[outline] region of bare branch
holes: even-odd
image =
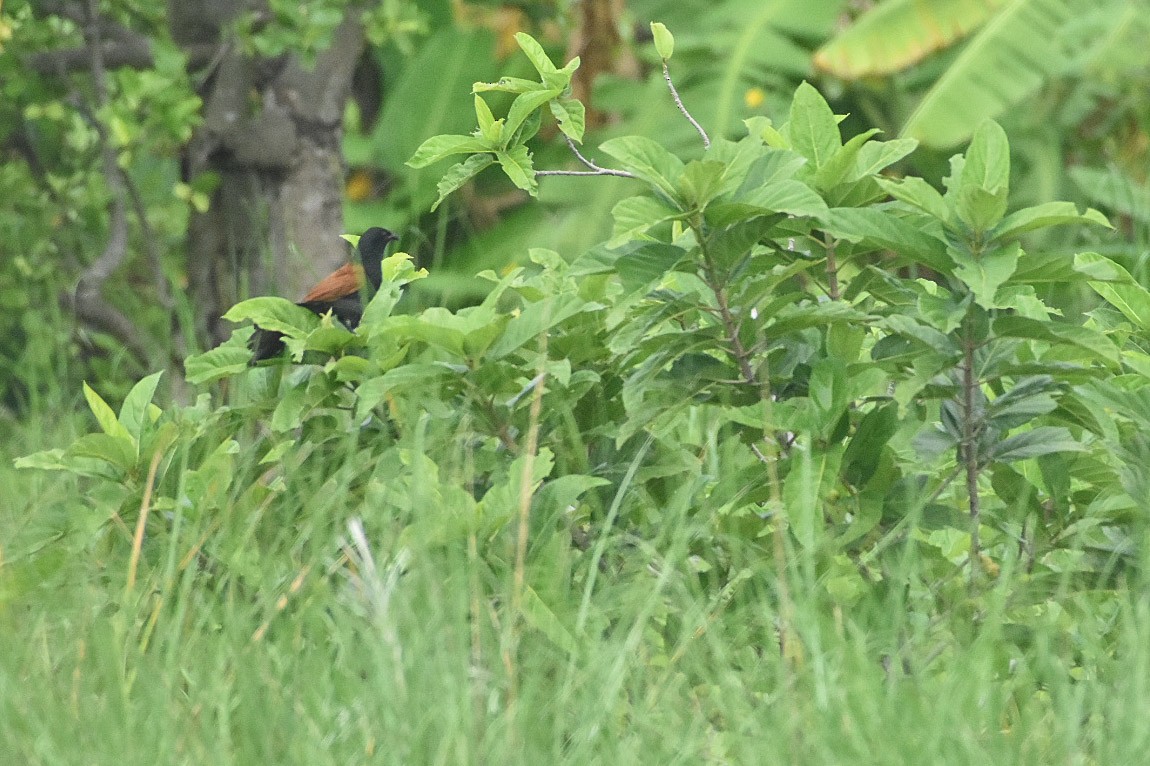
[[[568,145],[580,162],[590,169],[589,171],[545,170],[535,171],[535,176],[612,176],[628,178],[637,178],[634,174],[626,171],[601,167],[583,155],[570,137],[564,134],[565,139]]]
[[[711,143],[709,137],[703,128],[693,117],[686,108],[681,99],[670,77],[668,64],[666,60],[662,61],[664,79],[669,89],[677,106],[680,111],[701,136],[705,148],[709,148]]]

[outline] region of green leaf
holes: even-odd
[[[912,153],[919,143],[913,139],[895,139],[890,141],[880,142],[869,142],[861,147],[852,170],[845,178],[845,182],[853,182],[877,173]]]
[[[222,317],[227,320],[236,323],[249,320],[264,329],[282,333],[290,337],[302,337],[319,325],[319,318],[311,311],[288,300],[277,297],[259,297],[243,301],[235,305]]]
[[[563,624],[556,614],[546,605],[533,588],[526,586],[523,591],[523,597],[521,603],[522,614],[526,622],[541,633],[559,648],[573,656],[578,654],[579,646],[573,635]]]
[[[620,277],[624,290],[628,294],[636,290],[644,288],[669,273],[688,253],[678,246],[656,242],[646,242],[628,250],[616,260],[615,267]]]
[[[842,468],[843,479],[852,487],[862,487],[871,479],[878,467],[884,448],[897,432],[899,425],[897,403],[887,402],[879,405],[863,416],[843,455]]]
[[[993,239],[1001,241],[1038,229],[1052,226],[1075,223],[1092,223],[1113,228],[1103,214],[1090,207],[1083,213],[1079,213],[1074,203],[1062,201],[1054,201],[1016,211],[1002,220],[991,233]]]
[[[410,168],[423,168],[447,157],[458,154],[473,154],[490,151],[495,148],[495,142],[468,135],[438,135],[424,141],[406,163]],[[477,96],[476,106],[478,112],[480,100]]]
[[[862,149],[871,137],[881,132],[877,129],[870,129],[853,137],[832,155],[828,161],[818,168],[811,179],[813,186],[821,191],[827,191],[845,180],[849,171],[853,170]]]
[[[553,295],[527,305],[507,323],[501,336],[488,350],[487,359],[499,359],[516,350],[525,344],[575,315],[590,308],[597,308],[599,304],[589,304],[577,294]]]
[[[1105,171],[1083,167],[1072,167],[1069,172],[1072,179],[1093,202],[1102,205],[1116,213],[1125,214],[1142,223],[1150,223],[1150,187],[1133,179],[1128,175],[1114,168]]]
[[[922,178],[912,177],[896,180],[878,177],[874,179],[881,188],[897,200],[913,205],[939,221],[945,222],[950,219],[950,210],[942,194]]]
[[[650,26],[657,53],[664,60],[668,60],[672,58],[674,47],[674,38],[665,25],[659,22],[652,22]]]
[[[951,338],[934,328],[921,324],[911,317],[899,314],[893,314],[880,320],[877,325],[885,328],[890,332],[921,343],[945,357],[953,357],[959,353],[959,348]]]
[[[1062,427],[1041,426],[1008,438],[995,445],[992,451],[993,459],[1000,462],[1013,462],[1056,453],[1085,451],[1085,447],[1073,437],[1067,429]]]
[[[802,548],[808,552],[817,548],[825,533],[823,515],[824,497],[837,478],[843,452],[841,447],[825,449],[804,446],[796,449],[791,461],[792,467],[784,482],[783,493],[783,505],[792,532]]]
[[[958,265],[953,274],[971,290],[978,305],[988,309],[995,308],[1010,308],[999,304],[996,299],[998,288],[1014,274],[1022,253],[1020,246],[1016,242],[1010,245],[987,250],[976,258],[959,248],[952,248],[949,253]]]
[[[723,181],[726,168],[724,163],[707,160],[693,160],[686,165],[678,180],[677,186],[679,197],[687,207],[701,210],[713,199],[718,192]]]
[[[993,322],[993,332],[998,335],[1039,340],[1059,344],[1064,344],[1077,347],[1087,352],[1087,358],[1109,362],[1113,365],[1118,365],[1120,360],[1120,351],[1108,337],[1087,327],[1052,321],[1040,321],[1016,315],[1008,315],[995,318]]]
[[[924,265],[943,274],[949,274],[955,266],[947,254],[945,243],[907,221],[884,210],[874,207],[861,208],[831,208],[822,217],[827,231],[837,238],[853,242],[864,242],[893,251],[907,260]]]
[[[1074,258],[1074,269],[1095,278],[1088,283],[1096,292],[1117,309],[1130,321],[1143,331],[1150,330],[1150,291],[1140,285],[1126,269],[1110,259],[1093,252],[1077,253]]]
[[[987,231],[999,223],[1005,214],[1009,189],[1010,157],[1009,145],[1005,132],[996,122],[987,119],[976,131],[966,155],[958,185],[955,210],[959,218],[976,232]]]
[[[640,136],[626,136],[608,140],[600,146],[600,150],[616,159],[623,168],[654,187],[674,201],[676,192],[675,183],[685,168],[683,162],[654,140]]]
[[[82,385],[85,398],[103,433],[114,438],[124,440],[130,444],[132,443],[132,437],[126,428],[119,420],[110,406],[85,382]]]
[[[526,191],[533,196],[537,194],[538,186],[532,163],[531,154],[525,145],[518,145],[510,148],[506,151],[497,152],[495,156],[508,178],[518,187]]]
[[[561,91],[557,90],[546,89],[522,94],[516,97],[508,113],[505,134],[509,136],[514,134],[529,116],[545,104],[560,95]]]
[[[495,119],[489,107],[481,96],[477,94],[473,97],[479,132],[485,142],[489,145],[497,145],[501,144],[503,132],[503,123]],[[414,167],[422,167],[419,165],[411,165],[419,155],[419,150],[408,164]],[[437,158],[441,159],[450,155],[444,154]],[[462,138],[462,137],[450,137],[446,138]],[[454,154],[459,152],[451,152]]]
[[[821,439],[829,439],[849,405],[849,390],[846,365],[840,360],[829,358],[818,360],[813,366],[808,383],[808,394],[812,407],[813,420],[812,425]]]
[[[125,472],[131,471],[135,467],[137,459],[137,453],[136,446],[126,434],[119,436],[104,433],[100,434],[87,434],[78,438],[67,450],[65,455],[69,458],[84,458],[101,460]]]
[[[612,210],[614,225],[610,244],[616,245],[642,234],[652,227],[668,221],[684,217],[684,213],[669,206],[659,199],[645,194],[622,199]]]
[[[556,120],[561,131],[567,136],[577,143],[582,143],[585,129],[585,108],[583,103],[576,98],[552,100],[549,105],[552,114]]]
[[[438,197],[430,210],[435,211],[445,198],[461,187],[480,172],[495,162],[495,158],[489,154],[475,154],[464,161],[456,164],[449,168],[437,185]]]
[[[842,146],[837,119],[825,100],[813,86],[804,81],[797,89],[792,103],[787,131],[793,149],[809,160],[816,169],[823,167]]]
[[[523,32],[519,32],[514,35],[516,41],[540,75],[552,74],[559,71],[554,65],[540,44],[529,34]]]
[[[729,208],[732,212],[723,214],[714,210],[712,214],[722,216],[718,220],[727,223],[748,217],[748,213],[759,214],[777,212],[798,216],[818,217],[826,215],[827,211],[826,203],[815,191],[801,181],[793,180],[781,180],[741,192],[731,197],[729,202],[712,203],[720,212]]]
[[[160,371],[147,376],[135,384],[123,402],[118,419],[131,436],[134,442],[138,445],[145,422],[149,406],[164,371]]]
[[[55,448],[34,453],[30,455],[14,458],[14,466],[18,469],[32,469],[58,471],[64,471],[71,470],[71,466],[65,459],[65,453],[63,449]]]
[[[252,331],[248,328],[244,330],[238,330],[231,340],[204,353],[188,357],[185,361],[186,378],[189,383],[200,384],[240,374],[248,370],[252,357],[252,352],[247,343]]]
[[[547,88],[543,84],[537,81],[514,77],[501,77],[498,81],[491,83],[475,82],[471,92],[476,93],[492,91],[518,94]]]
[[[442,363],[411,363],[390,370],[382,375],[368,379],[357,388],[356,420],[362,422],[372,410],[390,395],[399,395],[422,391],[423,395],[434,396],[445,382],[459,377],[459,372],[450,366]]]

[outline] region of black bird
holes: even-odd
[[[354,330],[358,325],[363,313],[361,290],[366,283],[374,290],[378,290],[382,281],[381,262],[390,243],[399,238],[391,231],[378,227],[373,227],[364,232],[359,241],[358,248],[362,265],[346,264],[323,279],[297,304],[319,315],[323,315],[329,311],[347,327]],[[278,356],[284,352],[282,333],[258,328],[250,342],[253,353],[252,363]]]

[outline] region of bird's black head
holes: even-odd
[[[398,236],[386,229],[378,227],[372,227],[363,233],[359,241],[358,248],[365,275],[374,290],[378,290],[382,281],[381,262],[388,246],[392,242],[398,240]]]

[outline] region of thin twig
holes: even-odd
[[[580,162],[590,169],[589,171],[547,170],[534,171],[536,176],[612,176],[628,178],[637,178],[633,173],[622,170],[601,167],[583,155],[570,137],[564,134],[565,139],[568,145]]]
[[[677,106],[680,111],[697,131],[701,137],[705,148],[709,148],[711,143],[709,137],[704,129],[693,117],[686,108],[681,99],[674,85],[670,76],[668,63],[665,58],[662,63],[664,78],[669,89]]]

